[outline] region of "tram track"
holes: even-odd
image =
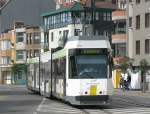
[[[77,109],[79,109],[83,112],[80,114],[111,114],[113,113],[108,110],[106,109],[114,109],[119,108],[119,109],[123,108],[124,109],[132,107],[139,107],[150,108],[150,105],[147,105],[143,103],[138,102],[134,99],[130,98],[126,98],[122,97],[120,98],[116,98],[111,100],[113,101],[109,104],[111,105],[106,106],[102,106],[90,107],[84,107],[83,109],[79,108]]]
[[[150,108],[150,105],[138,102],[137,101],[137,100],[132,99],[134,98],[131,98],[127,97],[129,98],[122,97],[120,98],[115,99],[117,98],[113,99],[116,100],[124,102],[129,104],[130,105],[141,106],[145,107]]]

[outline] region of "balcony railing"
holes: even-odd
[[[11,57],[12,51],[13,50],[0,50],[0,57],[7,57],[5,56],[10,57]]]
[[[25,49],[29,50],[32,49],[40,49],[41,47],[41,45],[39,44],[27,44],[25,47]]]
[[[0,37],[0,41],[5,40],[11,40],[12,36],[12,34],[10,33],[3,33],[5,34],[1,34]]]
[[[127,34],[113,34],[112,37],[112,43],[126,43],[127,41]]]

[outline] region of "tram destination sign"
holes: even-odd
[[[107,52],[107,49],[77,49],[75,50],[70,50],[70,55],[96,55],[103,54],[107,54],[108,50]]]

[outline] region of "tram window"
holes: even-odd
[[[106,55],[80,55],[78,56],[74,56],[70,57],[69,75],[69,78],[85,79],[88,78],[86,79],[101,78],[107,78],[107,68],[108,60]]]
[[[53,63],[53,74],[58,77],[64,77],[65,75],[65,73],[66,69],[65,71],[66,65],[65,66],[66,62],[65,64],[65,58],[61,58],[61,59],[54,60]]]
[[[70,62],[69,66],[70,64],[69,69],[69,78],[75,78],[76,75],[77,77],[76,71],[75,62],[75,58],[76,57],[72,56],[70,58]]]

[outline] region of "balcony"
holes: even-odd
[[[0,53],[0,57],[11,57],[12,51],[10,50],[1,50]]]
[[[7,40],[11,40],[12,37],[12,33],[3,33],[5,34],[1,34],[0,37],[0,41]]]
[[[40,49],[41,48],[40,44],[26,44],[26,50],[36,49]]]
[[[127,19],[127,12],[123,10],[116,10],[118,11],[114,11],[112,14],[112,19],[113,21],[118,20],[123,20]]]
[[[113,34],[112,37],[112,43],[127,43],[127,34]]]
[[[22,42],[18,42],[20,43],[16,43],[16,50],[22,50],[26,49],[26,44]]]

